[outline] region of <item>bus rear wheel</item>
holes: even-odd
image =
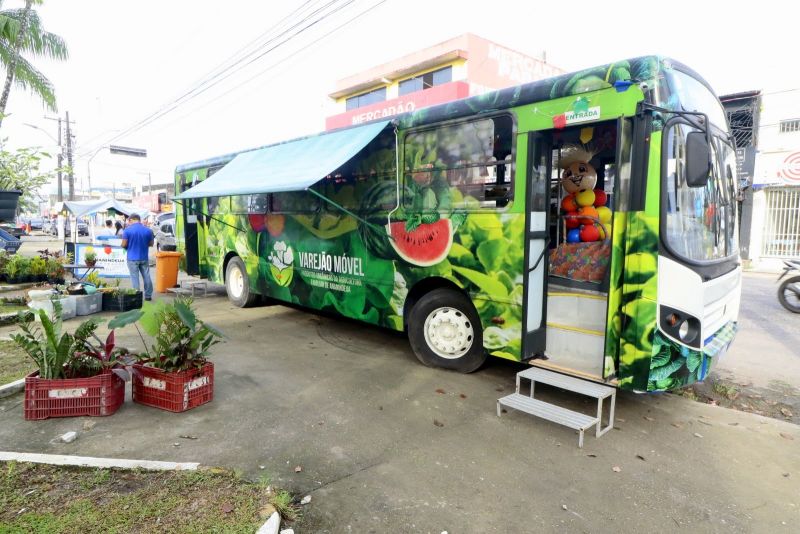
[[[478,369],[487,358],[483,347],[482,330],[478,315],[473,305],[466,296],[454,290],[442,288],[426,293],[414,306],[409,314],[408,329],[409,341],[416,356],[425,365],[445,368],[465,373],[469,373]]]
[[[257,299],[258,295],[251,291],[245,266],[242,260],[238,256],[230,259],[226,269],[225,278],[226,291],[229,299],[232,303],[238,307],[249,307],[253,305]]]

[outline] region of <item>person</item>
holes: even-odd
[[[132,287],[138,291],[140,273],[144,282],[144,299],[149,302],[152,298],[153,286],[149,270],[149,248],[154,244],[154,235],[152,230],[141,224],[140,215],[132,214],[128,219],[129,224],[122,233],[122,247],[127,250],[127,264],[131,278]]]
[[[105,222],[104,226],[99,233],[100,236],[115,236],[115,231],[114,226],[112,220],[108,219]]]
[[[115,231],[114,235],[120,237],[121,237],[122,234],[124,229],[122,224],[121,222],[117,220],[114,224]]]

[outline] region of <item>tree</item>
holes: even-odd
[[[14,84],[39,96],[48,108],[54,111],[57,109],[54,90],[51,82],[27,60],[23,56],[23,52],[38,57],[47,57],[59,60],[67,60],[68,52],[65,41],[60,37],[43,29],[38,14],[33,8],[34,4],[41,5],[44,0],[26,0],[25,7],[21,9],[0,10],[0,63],[6,68],[6,78],[0,102],[0,126],[2,122],[12,85]]]
[[[37,148],[21,148],[12,152],[5,147],[5,140],[0,140],[0,190],[19,190],[23,192],[19,202],[19,211],[31,210],[38,211],[38,203],[35,198],[40,188],[52,180],[58,169],[48,172],[41,171],[40,166],[43,160],[51,158],[50,154],[41,151]]]

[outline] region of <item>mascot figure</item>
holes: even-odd
[[[610,209],[606,207],[607,197],[603,188],[595,189],[597,174],[590,161],[596,153],[584,147],[571,145],[564,147],[559,165],[562,169],[561,184],[567,195],[562,199],[561,207],[565,215],[565,222],[567,230],[566,240],[570,243],[599,241],[605,239],[610,231],[611,213]]]

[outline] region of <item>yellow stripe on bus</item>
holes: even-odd
[[[545,326],[563,330],[570,331],[603,337],[604,337],[605,333],[601,331],[590,330],[577,327],[547,322]]]
[[[580,293],[560,292],[553,292],[546,295],[549,297],[576,297],[592,299],[599,300],[607,300],[607,297],[603,296]]]

